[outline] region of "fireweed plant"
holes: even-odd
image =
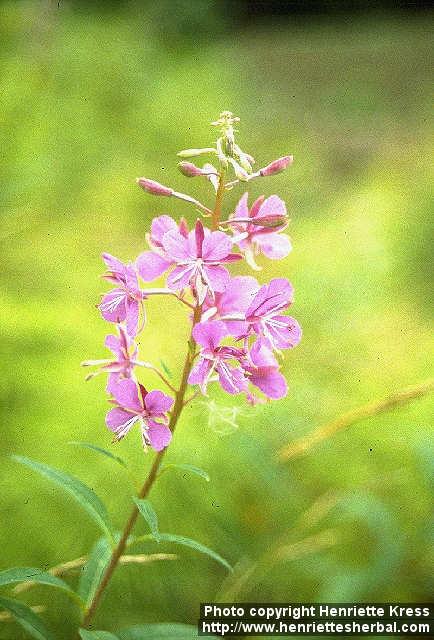
[[[100,637],[89,631],[103,595],[118,564],[123,562],[125,551],[130,545],[153,538],[186,545],[207,554],[231,569],[223,558],[194,540],[159,532],[156,513],[146,498],[160,473],[171,465],[161,466],[184,406],[199,396],[211,393],[214,383],[230,394],[243,394],[250,404],[283,398],[287,393],[287,384],[278,364],[283,350],[293,348],[301,339],[301,330],[296,320],[285,313],[293,301],[293,286],[283,277],[262,284],[252,275],[231,275],[230,266],[244,260],[249,270],[261,271],[255,259],[260,254],[272,260],[285,258],[291,250],[290,239],[283,233],[289,222],[285,204],[277,195],[263,196],[250,203],[246,192],[241,197],[233,213],[223,214],[223,200],[226,192],[255,179],[261,180],[285,170],[293,161],[292,156],[283,156],[255,172],[253,158],[235,143],[235,124],[240,120],[226,110],[213,125],[220,131],[215,147],[181,150],[179,168],[184,176],[206,180],[215,194],[213,207],[206,206],[194,198],[147,178],[138,178],[137,183],[148,194],[165,198],[177,198],[193,206],[200,215],[191,228],[185,218],[177,220],[166,214],[155,217],[146,238],[148,247],[135,261],[126,263],[107,253],[103,254],[106,271],[103,277],[113,286],[102,298],[98,309],[112,330],[104,342],[111,355],[108,359],[86,361],[82,365],[98,367],[87,378],[103,373],[107,374],[107,392],[111,406],[104,420],[116,443],[133,431],[139,431],[144,449],[153,448],[156,453],[147,477],[134,502],[131,513],[121,533],[113,532],[105,507],[90,489],[74,477],[23,457],[15,458],[68,490],[96,520],[105,534],[98,542],[84,565],[77,594],[58,576],[62,571],[42,572],[37,569],[11,569],[0,574],[0,585],[30,581],[60,587],[80,605],[82,612],[80,638]],[[183,369],[177,386],[154,364],[140,359],[136,338],[147,329],[146,306],[150,297],[166,295],[176,298],[185,309],[190,332]],[[35,638],[51,637],[39,616],[27,606],[1,597],[0,602]],[[167,387],[167,393],[142,386],[139,373],[143,367],[152,370]],[[140,513],[148,523],[151,534],[135,538],[131,532]],[[83,445],[126,465],[122,460],[110,452],[90,444],[74,443]],[[165,274],[166,286],[159,289],[148,284]],[[199,167],[188,159],[203,157],[210,160]],[[205,472],[187,465],[180,466],[206,478]],[[147,629],[153,625],[142,625],[143,638]]]

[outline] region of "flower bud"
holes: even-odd
[[[272,162],[265,167],[259,170],[260,175],[264,177],[270,176],[279,173],[287,168],[287,166],[293,163],[293,156],[288,156],[282,157]]]
[[[137,181],[138,185],[142,187],[144,190],[153,195],[162,196],[171,196],[173,193],[173,189],[165,186],[155,181],[145,178],[138,178]]]
[[[182,174],[187,177],[194,177],[204,175],[205,172],[194,164],[190,162],[183,161],[178,163],[178,167]]]
[[[203,148],[201,149],[189,149],[183,150],[177,153],[178,157],[185,158],[191,157],[198,156],[211,153],[213,154],[217,153],[215,148]]]

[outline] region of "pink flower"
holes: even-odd
[[[111,386],[111,392],[117,405],[106,414],[106,425],[115,434],[114,441],[120,441],[137,422],[140,426],[144,448],[149,444],[157,451],[164,449],[170,442],[172,434],[168,426],[168,419],[167,414],[173,403],[173,399],[157,389],[148,393],[144,387],[130,379],[124,379]]]
[[[252,347],[249,354],[251,363],[243,365],[248,377],[249,382],[258,388],[268,397],[272,399],[279,399],[287,395],[287,384],[285,379],[279,370],[279,366],[270,349],[262,341],[258,340]],[[258,401],[252,394],[248,394],[248,400],[253,404]]]
[[[263,337],[270,348],[277,349],[291,348],[297,345],[301,338],[301,328],[295,319],[291,317],[280,315],[281,311],[285,310],[293,301],[293,287],[286,279],[277,278],[270,281],[270,283],[261,287],[255,296],[245,314],[245,318],[251,330],[258,335]]]
[[[89,360],[82,363],[82,366],[100,366],[99,370],[88,375],[86,379],[89,379],[101,373],[109,373],[108,383],[106,388],[108,393],[111,393],[112,386],[116,384],[119,380],[126,378],[134,378],[134,367],[137,363],[136,360],[138,353],[137,346],[133,340],[126,332],[122,325],[118,325],[119,336],[109,335],[105,338],[105,346],[111,350],[116,359],[93,360]]]
[[[198,362],[190,374],[188,381],[191,384],[199,384],[202,392],[206,394],[208,384],[213,373],[215,372],[223,389],[231,394],[236,394],[247,390],[247,381],[241,369],[230,364],[234,360],[239,363],[245,356],[245,352],[234,347],[220,345],[221,340],[229,335],[225,323],[218,321],[202,322],[196,325],[193,330],[193,338],[202,348],[200,352]]]
[[[164,235],[170,231],[177,231],[185,237],[188,235],[188,229],[185,221],[183,218],[178,226],[174,219],[167,215],[163,215],[153,219],[151,226],[151,232],[147,237],[148,243],[152,250],[144,252],[136,259],[136,266],[139,274],[144,281],[151,281],[163,274],[175,262],[166,254],[162,243]]]
[[[278,196],[273,195],[266,199],[262,196],[255,201],[250,210],[247,205],[249,194],[245,193],[240,200],[234,213],[230,219],[234,235],[233,239],[244,253],[247,261],[253,269],[259,269],[254,260],[254,253],[262,253],[270,259],[278,259],[286,257],[292,249],[288,236],[279,234],[287,225],[287,214],[285,204]]]
[[[229,333],[235,337],[240,337],[248,333],[249,326],[245,319],[245,313],[250,306],[254,298],[260,287],[256,279],[250,276],[237,276],[229,279],[224,292],[215,294],[215,300],[210,300],[208,296],[204,305],[204,312],[202,316],[202,322],[210,319],[223,321]]]
[[[137,274],[134,265],[130,264],[124,264],[116,258],[104,252],[103,259],[108,268],[108,272],[102,277],[118,286],[104,295],[99,306],[103,318],[110,322],[117,322],[126,321],[126,325],[127,333],[131,336],[136,336],[138,328],[139,309],[144,296],[138,285]]]
[[[200,305],[208,293],[213,298],[216,292],[223,292],[230,277],[227,270],[223,267],[221,263],[232,262],[241,258],[240,254],[231,254],[233,241],[222,231],[205,232],[202,222],[198,220],[194,231],[190,232],[187,237],[177,230],[172,230],[165,233],[162,239],[163,248],[167,256],[177,265],[168,278],[167,284],[169,288],[175,291],[184,289],[188,286],[194,287]]]

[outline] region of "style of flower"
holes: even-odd
[[[280,373],[278,364],[272,352],[263,341],[257,340],[253,345],[249,354],[249,364],[246,360],[243,367],[248,377],[249,382],[261,390],[268,398],[275,399],[283,398],[287,393],[287,384],[284,376]],[[248,393],[247,397],[252,404],[256,403],[257,399],[252,394]]]
[[[245,313],[245,319],[250,331],[255,333],[263,338],[263,342],[273,349],[285,349],[295,347],[301,339],[301,329],[296,319],[280,314],[293,302],[293,287],[286,279],[276,278],[260,288]]]
[[[231,346],[223,346],[219,343],[230,334],[222,321],[199,322],[193,329],[193,337],[196,343],[201,346],[198,362],[191,372],[188,380],[189,384],[198,384],[206,396],[207,386],[213,374],[217,374],[220,384],[224,390],[231,394],[236,394],[247,390],[247,381],[241,368],[235,366],[229,363],[235,361],[239,364],[245,357],[245,352],[241,349]]]
[[[207,294],[214,298],[216,292],[223,292],[230,277],[228,272],[222,263],[228,263],[241,259],[241,255],[231,253],[233,243],[227,234],[220,231],[205,231],[202,222],[198,220],[194,229],[186,237],[178,230],[171,230],[164,234],[162,241],[163,248],[166,254],[176,265],[168,277],[167,286],[174,291],[182,290],[190,285],[196,293],[199,305],[203,303]]]
[[[292,247],[288,236],[279,234],[287,227],[287,215],[285,203],[276,194],[264,199],[264,195],[256,199],[249,211],[248,204],[248,192],[241,197],[234,213],[230,218],[230,225],[234,234],[233,240],[239,247],[244,254],[247,262],[254,270],[260,270],[254,259],[255,254],[261,253],[271,259],[281,259],[288,255]]]
[[[118,336],[112,335],[106,336],[104,345],[113,352],[115,359],[88,360],[82,363],[82,366],[99,366],[98,370],[88,375],[86,379],[89,379],[101,373],[109,373],[108,380],[106,389],[109,394],[116,383],[120,380],[126,378],[134,378],[134,368],[137,363],[136,359],[138,354],[137,346],[132,338],[126,333],[125,329],[122,325],[118,324]]]
[[[106,425],[114,434],[114,441],[122,440],[136,422],[140,427],[144,449],[148,445],[159,452],[170,443],[172,434],[168,426],[168,420],[167,413],[170,409],[174,401],[171,397],[158,390],[147,392],[145,388],[131,379],[124,379],[111,386],[111,393],[117,406],[109,411],[106,416]]]
[[[108,272],[102,277],[118,286],[103,296],[102,300],[99,306],[101,314],[106,321],[118,323],[126,320],[126,328],[128,335],[133,337],[137,334],[138,328],[139,310],[145,294],[139,288],[136,270],[133,264],[125,264],[110,254],[104,253],[103,259],[108,268]]]

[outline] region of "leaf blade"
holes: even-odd
[[[119,640],[160,640],[163,638],[170,640],[196,640],[199,636],[197,628],[195,626],[178,623],[150,623],[148,624],[137,625],[122,630],[118,632]],[[200,637],[211,638],[215,638],[216,636],[207,635]]]
[[[20,602],[6,598],[0,596],[0,606],[9,612],[15,619],[31,636],[37,640],[55,640],[54,637],[45,625],[41,618],[29,607]]]
[[[66,492],[70,494],[88,513],[106,534],[113,538],[112,528],[107,511],[105,506],[98,496],[85,484],[77,478],[64,472],[39,462],[30,459],[24,456],[13,455],[12,459],[26,466],[42,475],[56,484]]]
[[[232,572],[233,570],[232,566],[220,555],[204,545],[192,539],[186,537],[168,533],[160,533],[160,540],[162,541],[171,542],[175,544],[179,544],[190,548],[210,557],[225,567],[228,571]]]
[[[206,482],[210,482],[210,477],[208,473],[198,467],[189,464],[181,463],[169,463],[162,468],[161,473],[171,468],[183,470],[187,471],[193,474],[203,478]]]
[[[93,631],[89,631],[85,629],[79,629],[79,633],[82,640],[119,640],[118,636],[106,631],[100,630]]]
[[[122,458],[103,448],[93,444],[94,443],[90,443],[79,441],[71,441],[67,443],[70,445],[77,446],[91,450],[117,462],[119,465],[126,469],[128,468],[126,462]]]
[[[111,559],[112,550],[106,538],[102,537],[95,544],[89,555],[88,559],[81,573],[78,588],[79,595],[88,607],[89,606],[99,585],[106,568]]]
[[[135,503],[138,508],[141,515],[146,521],[149,526],[152,535],[158,543],[160,540],[160,535],[158,525],[158,520],[157,515],[152,505],[148,500],[144,499],[139,499],[134,497],[133,499]]]

